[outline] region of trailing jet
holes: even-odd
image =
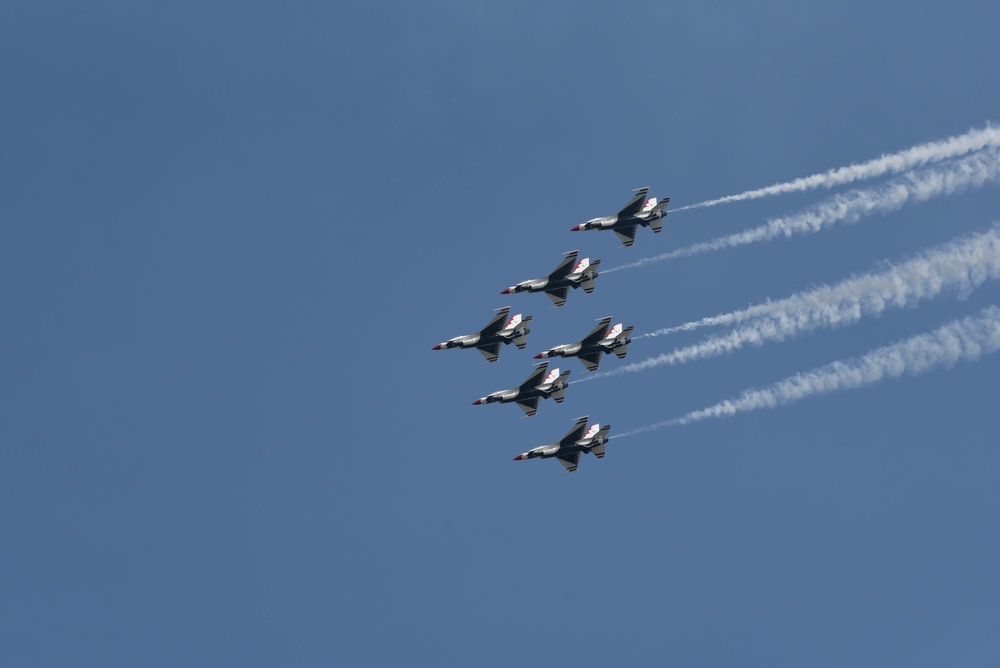
[[[539,399],[551,397],[558,403],[562,403],[565,397],[565,390],[568,385],[568,378],[571,372],[567,370],[561,374],[557,367],[548,373],[548,362],[542,362],[538,367],[521,385],[517,387],[495,392],[474,401],[472,405],[483,405],[496,402],[505,403],[516,402],[528,417],[536,415]]]
[[[525,349],[527,335],[530,331],[526,324],[531,321],[532,316],[523,317],[519,313],[506,320],[511,307],[496,308],[497,313],[483,329],[476,333],[455,337],[434,346],[432,350],[444,350],[452,348],[466,348],[475,347],[483,354],[488,364],[497,361],[501,344],[508,344],[512,343],[520,349]]]
[[[576,343],[559,345],[535,355],[536,359],[558,356],[565,357],[577,356],[589,372],[598,369],[602,353],[609,354],[613,351],[619,359],[625,358],[627,353],[627,346],[631,341],[629,336],[634,327],[622,328],[622,323],[618,323],[608,330],[612,317],[605,317],[600,320],[598,325],[585,337]]]
[[[654,233],[659,233],[662,228],[662,220],[666,215],[666,208],[670,200],[669,196],[658,203],[656,198],[645,199],[649,188],[644,187],[634,191],[635,195],[618,214],[590,219],[584,223],[573,227],[571,231],[581,231],[594,229],[603,230],[613,230],[626,248],[633,245],[637,226],[651,227]]]
[[[597,269],[602,261],[598,260],[591,263],[589,258],[585,258],[577,262],[578,249],[564,254],[566,258],[547,276],[523,281],[515,285],[504,289],[500,294],[511,294],[521,292],[545,292],[558,308],[565,305],[569,289],[582,287],[587,294],[591,293],[594,288],[594,280],[598,275]]]
[[[515,457],[514,461],[538,458],[556,458],[567,468],[566,473],[571,473],[577,470],[581,453],[593,453],[599,459],[604,457],[606,444],[611,426],[606,424],[603,428],[596,423],[587,429],[588,416],[577,418],[576,423],[559,442],[534,448]]]

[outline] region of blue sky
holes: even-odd
[[[571,248],[612,267],[762,224],[849,189],[800,193],[671,214],[660,236],[640,229],[634,248],[620,250],[611,234],[569,232],[579,221],[616,211],[640,185],[680,206],[801,177],[1000,122],[996,3],[674,3],[237,3],[12,2],[0,6],[0,76],[4,82],[0,270],[5,349],[0,368],[0,596],[0,643],[10,665],[542,665],[995,666],[1000,659],[998,356],[763,411],[625,437],[566,477],[554,461],[511,462],[516,453],[559,438],[579,414],[613,425],[612,435],[673,418],[781,379],[930,330],[999,302],[994,281],[961,300],[946,296],[875,318],[720,357],[582,383],[526,420],[514,406],[469,406],[480,395],[521,382],[538,350],[577,339],[606,314],[647,333],[870,271],[1000,221],[995,186],[937,198],[817,233],[609,273],[557,311],[543,295],[498,295],[509,284],[545,273]],[[473,351],[431,352],[433,344],[484,325],[494,307],[534,315],[527,350],[506,349],[492,366]],[[635,341],[626,361],[638,361],[704,339],[699,331]]]

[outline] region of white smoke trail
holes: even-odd
[[[677,211],[713,206],[731,202],[756,199],[768,196],[835,186],[878,177],[888,174],[897,174],[937,162],[954,158],[986,148],[1000,148],[1000,129],[988,126],[982,129],[974,129],[962,135],[954,136],[944,140],[915,146],[893,154],[884,154],[876,159],[831,170],[799,179],[675,209]]]
[[[769,220],[765,225],[640,260],[603,271],[604,274],[626,269],[643,267],[657,262],[766,241],[782,236],[787,237],[815,232],[839,222],[855,223],[863,217],[876,212],[888,213],[899,209],[910,201],[922,202],[939,196],[950,195],[994,183],[1000,178],[1000,151],[988,150],[940,166],[906,174],[878,187],[854,190],[839,194],[801,212],[784,217]]]
[[[858,275],[832,286],[823,286],[794,294],[787,298],[758,304],[742,309],[643,334],[634,338],[654,337],[710,326],[729,326],[763,318],[807,324],[810,330],[819,318],[827,326],[856,321],[863,315],[878,315],[888,308],[912,307],[917,301],[934,298],[945,290],[953,290],[961,296],[965,296],[986,281],[1000,279],[1000,224],[995,224],[989,231],[967,236],[925,251],[916,257],[897,266],[889,265],[883,272]]]
[[[904,374],[917,375],[939,368],[949,368],[959,362],[973,362],[1000,349],[1000,309],[991,305],[975,316],[951,322],[934,331],[907,339],[872,351],[862,356],[830,364],[808,372],[798,374],[766,387],[747,390],[735,399],[724,401],[704,409],[693,411],[681,417],[653,424],[617,435],[618,438],[672,426],[683,425],[711,418],[720,418],[761,409],[778,407],[810,397],[872,385],[886,379],[897,378]]]
[[[1000,278],[1000,226],[994,226],[990,231],[949,243],[898,266],[877,274],[867,274],[852,278],[833,286],[825,286],[778,301],[755,306],[736,314],[749,313],[749,322],[741,327],[698,343],[589,377],[594,378],[640,371],[663,365],[675,365],[729,353],[749,345],[760,346],[767,342],[782,341],[807,331],[856,323],[864,316],[880,316],[885,310],[912,306],[922,300],[934,298],[946,290],[965,296],[986,281]]]

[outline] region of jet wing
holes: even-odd
[[[572,271],[575,265],[579,250],[575,250],[567,253],[565,258],[549,275],[549,279],[552,281],[564,278],[567,275]]]
[[[519,387],[523,389],[533,388],[538,386],[544,378],[548,370],[548,362],[544,362],[539,365]]]
[[[499,356],[499,351],[501,343],[498,340],[498,342],[477,347],[478,350],[483,354],[488,363],[496,362]]]
[[[571,454],[563,456],[557,456],[556,458],[563,464],[566,469],[566,473],[571,473],[577,471],[580,455],[580,451],[577,451]]]
[[[634,240],[637,226],[634,224],[632,225],[613,228],[613,230],[625,247],[630,247],[634,244]]]
[[[645,204],[648,187],[637,189],[636,193],[633,197],[618,214],[620,219],[623,218],[633,217],[642,207]]]
[[[586,336],[579,342],[584,345],[591,345],[605,338],[607,334],[607,331],[612,319],[610,316],[601,319],[596,327]]]
[[[589,373],[598,370],[601,357],[601,351],[597,351],[579,355],[578,357],[584,365]]]
[[[553,290],[546,291],[546,295],[551,299],[556,307],[560,307],[565,305],[569,289],[567,285],[563,287]]]
[[[584,416],[577,419],[577,421],[574,425],[560,441],[560,444],[572,444],[581,439],[583,433],[586,428],[589,416]]]
[[[491,320],[480,332],[481,337],[485,338],[494,335],[502,329],[506,323],[510,308],[511,307],[503,307],[497,311],[496,315]]]
[[[532,416],[536,414],[539,401],[539,397],[537,396],[521,401],[516,401],[516,404],[525,412],[526,416]]]

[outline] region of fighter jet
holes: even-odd
[[[535,355],[536,359],[558,356],[565,357],[577,356],[589,372],[598,369],[602,353],[609,354],[613,352],[621,359],[625,358],[627,353],[627,346],[631,341],[629,335],[633,329],[632,325],[622,330],[622,323],[618,323],[608,331],[612,318],[607,317],[600,319],[598,325],[585,337],[576,343],[559,345]]]
[[[531,321],[532,315],[522,318],[522,314],[517,314],[506,320],[510,307],[496,309],[497,313],[483,329],[476,333],[455,337],[434,346],[432,350],[444,350],[452,348],[466,348],[475,347],[483,354],[488,364],[497,361],[501,344],[509,344],[513,342],[520,350],[526,346],[526,338],[530,330],[526,325]]]
[[[654,233],[659,233],[662,228],[662,220],[666,214],[666,208],[670,200],[669,196],[658,203],[656,198],[645,199],[649,188],[645,187],[633,191],[636,193],[624,208],[616,215],[594,218],[573,227],[571,231],[580,231],[594,229],[603,230],[612,229],[626,248],[633,245],[637,226],[651,227]]]
[[[544,291],[557,307],[565,305],[569,288],[577,288],[582,287],[587,294],[591,293],[594,288],[594,280],[598,275],[597,269],[602,261],[598,260],[591,263],[589,257],[576,262],[579,250],[574,250],[564,254],[565,258],[547,277],[526,280],[505,289],[500,294],[511,294],[521,292],[539,292]]]
[[[611,426],[606,424],[603,428],[598,424],[594,424],[587,430],[588,415],[577,419],[575,424],[559,442],[534,448],[515,457],[514,461],[538,458],[556,458],[567,468],[566,473],[571,473],[577,470],[581,453],[594,453],[599,459],[604,457],[606,444]]]
[[[491,393],[474,401],[472,405],[483,405],[497,402],[504,403],[515,402],[525,413],[528,418],[536,414],[539,399],[551,397],[558,403],[562,403],[565,397],[565,390],[568,385],[569,370],[560,374],[558,367],[548,373],[548,362],[542,362],[538,367],[521,385],[517,387]]]

